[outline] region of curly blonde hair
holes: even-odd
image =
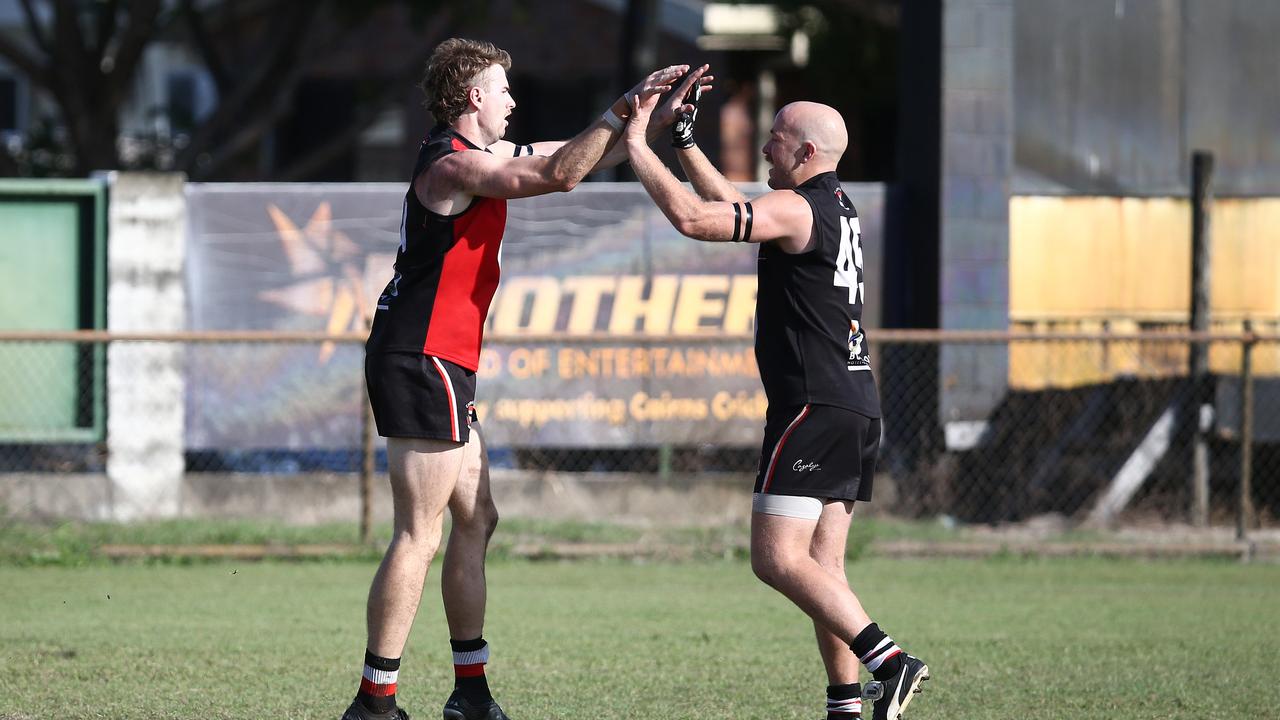
[[[426,96],[425,104],[437,121],[447,125],[453,123],[468,107],[468,92],[479,74],[494,64],[498,64],[505,70],[509,71],[511,66],[510,54],[488,42],[459,38],[450,38],[437,46],[428,61],[424,75],[419,85]]]

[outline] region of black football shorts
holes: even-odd
[[[475,373],[446,360],[419,353],[385,352],[365,355],[365,376],[371,405],[379,434],[384,437],[436,439],[464,443],[469,440],[470,423],[474,419]]]
[[[850,410],[831,406],[811,404],[777,409],[769,407],[755,492],[839,500],[868,501],[872,498],[872,488],[881,435],[881,421]]]

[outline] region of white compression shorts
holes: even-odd
[[[824,506],[822,499],[812,497],[766,493],[754,493],[752,503],[753,512],[811,520],[819,520]]]

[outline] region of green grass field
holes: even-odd
[[[1280,705],[1280,688],[1272,677],[1280,657],[1280,566],[1206,561],[1139,562],[1096,559],[891,560],[871,558],[853,563],[849,572],[872,614],[896,639],[931,663],[934,678],[912,706],[907,718],[1126,718],[1274,718]],[[373,561],[0,566],[0,718],[336,718],[355,690],[362,658],[364,601]],[[500,560],[490,567],[491,683],[513,718],[820,718],[825,681],[808,626],[799,612],[756,580],[743,560],[652,563],[613,561],[542,562]],[[402,668],[400,700],[416,718],[435,718],[451,684],[450,658],[436,584],[432,581]]]

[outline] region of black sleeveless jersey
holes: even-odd
[[[860,323],[864,299],[863,262],[859,220],[852,204],[842,190],[834,172],[818,174],[793,190],[810,204],[816,241],[814,249],[802,254],[788,254],[772,243],[762,243],[759,250],[755,354],[770,406],[827,405],[849,409],[876,419],[882,413],[870,366],[868,344]]]
[[[430,212],[419,202],[412,183],[440,158],[454,152],[479,148],[447,126],[434,127],[422,144],[404,200],[401,227],[401,240],[392,277],[379,299],[366,348],[367,352],[418,352],[442,358],[473,371],[477,369],[486,316],[499,280],[499,251],[506,223],[506,200],[476,197],[462,213],[445,216]]]

